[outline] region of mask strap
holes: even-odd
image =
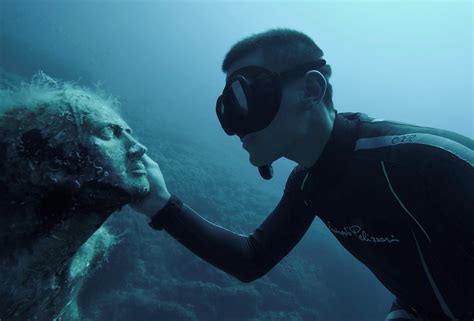
[[[282,79],[286,80],[294,76],[295,76],[312,69],[316,69],[316,70],[326,65],[326,61],[323,59],[318,59],[320,60],[313,61],[298,65],[286,71],[280,72],[279,74]]]

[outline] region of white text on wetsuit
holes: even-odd
[[[328,226],[330,230],[334,233],[342,236],[351,237],[357,237],[360,241],[376,243],[385,243],[400,242],[399,239],[394,238],[394,235],[391,235],[391,238],[387,237],[380,237],[370,236],[367,232],[357,225],[353,225],[349,227],[345,227],[341,230],[331,226],[331,222],[328,221]]]

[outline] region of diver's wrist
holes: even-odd
[[[152,217],[156,214],[163,209],[168,202],[171,197],[171,193],[167,192],[158,196],[158,197],[157,201],[155,205],[147,214],[147,216],[151,218]]]
[[[183,202],[178,198],[174,195],[171,195],[164,207],[157,212],[152,216],[150,218],[149,226],[156,230],[163,230],[172,216],[178,215],[181,210],[183,206]]]
[[[166,192],[167,193],[161,193],[158,195],[154,196],[152,200],[141,212],[150,218],[153,216],[163,208],[169,200],[171,196],[170,193]]]

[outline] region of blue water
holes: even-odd
[[[225,53],[235,42],[248,35],[275,27],[288,27],[307,33],[322,49],[333,70],[334,103],[338,112],[359,111],[372,116],[451,130],[470,137],[474,136],[472,41],[472,2],[466,2],[295,2],[263,2],[81,1],[0,1],[0,67],[27,79],[40,69],[53,77],[90,86],[96,84],[121,100],[121,114],[160,165],[169,189],[207,219],[239,233],[251,233],[275,206],[294,163],[283,159],[274,164],[275,178],[270,181],[262,181],[236,138],[224,134],[214,114],[215,99],[222,90],[225,77],[220,68]],[[86,281],[78,299],[82,320],[278,320],[375,321],[384,319],[393,298],[364,265],[348,254],[317,218],[301,242],[285,259],[263,278],[250,284],[243,284],[196,257],[166,233],[150,230],[145,218],[126,208],[106,223],[115,234],[123,234],[122,241],[111,250],[109,260]]]

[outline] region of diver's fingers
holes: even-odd
[[[151,167],[159,167],[158,163],[156,162],[145,153],[141,159],[143,163],[147,169]]]

